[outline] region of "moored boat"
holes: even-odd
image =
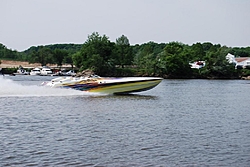
[[[30,75],[41,75],[41,72],[40,68],[35,68],[31,70]]]
[[[40,75],[49,76],[47,75],[52,75],[53,74],[52,70],[48,67],[47,66],[43,66],[40,72]]]
[[[19,68],[16,73],[13,73],[13,75],[29,75],[29,71],[28,73],[22,66],[19,66]]]
[[[162,78],[152,77],[134,77],[116,78],[112,78],[100,77],[96,75],[91,75],[93,76],[83,77],[60,77],[50,80],[52,81],[42,83],[42,85],[52,87],[66,88],[70,88],[82,91],[93,92],[108,94],[127,94],[137,92],[145,91],[153,88],[159,84],[162,80]]]

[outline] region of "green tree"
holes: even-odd
[[[204,50],[203,45],[200,43],[195,43],[197,44],[193,44],[191,47],[192,62],[193,61],[199,61],[204,60],[204,58],[206,54]]]
[[[0,58],[5,58],[4,51],[6,47],[2,44],[0,42]]]
[[[158,44],[153,42],[149,42],[141,45],[135,45],[133,48],[134,52],[136,53],[134,59],[134,64],[135,64],[142,75],[158,76],[162,76],[164,75],[166,71],[165,58],[162,53],[163,53],[163,48],[167,45],[165,44]]]
[[[68,52],[66,50],[56,49],[53,51],[53,56],[55,61],[58,66],[62,66],[62,65],[64,58],[66,58],[68,56]]]
[[[80,51],[78,52],[77,52],[72,55],[72,59],[73,63],[77,68],[81,68],[83,65],[84,60],[82,55],[81,55]]]
[[[148,76],[152,76],[155,75],[156,70],[155,72],[156,61],[154,55],[151,53],[144,55],[143,58],[140,59],[140,63],[139,64],[142,72]]]
[[[139,47],[136,56],[135,54],[134,62],[137,66],[138,67],[140,72],[144,74],[148,75],[155,72],[152,70],[154,69],[153,64],[155,63],[152,63],[153,59],[154,59],[153,56],[153,49],[151,45],[149,44],[144,44],[144,45]]]
[[[250,55],[250,47],[243,48],[235,47],[236,48],[232,48],[231,53],[232,54],[238,57],[249,57]]]
[[[121,65],[122,67],[123,69],[124,67],[124,65],[131,65],[133,60],[133,51],[131,47],[130,48],[130,44],[128,38],[126,36],[122,35],[122,36],[116,39],[116,51],[115,60],[117,65]]]
[[[115,67],[114,62],[112,59],[112,55],[114,48],[114,43],[111,43],[106,35],[101,36],[96,32],[95,32],[88,36],[88,40],[84,43],[80,52],[82,62],[77,64],[80,65],[82,69],[86,69],[89,68],[95,70],[93,71],[97,73],[100,75],[104,75],[112,71],[114,67]],[[98,63],[94,62],[98,60]]]
[[[202,42],[202,46],[205,53],[206,52],[210,50],[213,46],[213,44],[209,42],[204,42],[203,44]]]
[[[63,62],[67,64],[70,64],[73,70],[74,65],[73,58],[73,54],[71,54],[69,53],[66,57],[65,55]],[[78,51],[77,53],[79,53]]]
[[[206,58],[206,66],[202,69],[201,70],[201,74],[208,77],[217,78],[237,78],[238,74],[239,73],[235,70],[234,65],[230,64],[226,58],[227,52],[228,54],[231,49],[225,46],[221,47],[218,47],[221,45],[216,45],[212,47],[208,53],[207,51]]]
[[[188,58],[187,57],[188,54],[185,52],[183,44],[178,42],[169,42],[164,49],[165,53],[166,72],[169,77],[185,77],[189,75],[190,75],[191,71]]]
[[[45,66],[49,63],[54,63],[53,58],[53,53],[51,49],[41,46],[40,46],[38,50],[39,51],[32,51],[30,63],[39,63],[43,66]]]

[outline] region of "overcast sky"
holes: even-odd
[[[142,44],[151,41],[158,43],[166,43],[176,41],[191,45],[197,42],[209,42],[233,47],[237,46],[242,47],[250,46],[250,0],[0,0],[0,42],[9,48],[21,51],[25,50],[32,46],[62,43],[72,43],[81,44],[85,42],[88,36],[94,32],[98,32],[99,34],[108,36],[111,41],[115,42],[116,39],[122,35],[127,36],[131,44]]]

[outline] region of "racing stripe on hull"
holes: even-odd
[[[156,79],[151,79],[153,80],[137,81],[122,82],[103,84],[98,84],[100,85],[96,87],[88,90],[90,92],[95,92],[108,93],[121,94],[125,94],[135,92],[139,92],[151,89],[158,85],[161,81],[162,80]]]

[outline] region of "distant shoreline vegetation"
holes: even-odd
[[[250,57],[250,47],[232,47],[222,46],[219,44],[213,44],[209,42],[199,43],[199,42],[192,45],[189,45],[178,42],[160,43],[150,42],[142,44],[130,45],[129,40],[125,35],[117,38],[115,42],[111,42],[106,35],[101,36],[98,32],[93,32],[83,44],[57,44],[41,46],[33,46],[26,50],[21,52],[9,49],[7,47],[0,43],[0,60],[9,60],[26,61],[30,63],[39,63],[43,66],[50,64],[56,64],[60,68],[64,64],[69,64],[77,70],[81,71],[85,69],[91,69],[97,74],[101,76],[157,76],[165,78],[205,78],[236,79],[250,75],[250,70],[246,69],[235,69],[234,64],[230,64],[226,59],[226,55],[229,53],[234,55],[237,57]],[[198,69],[194,69],[190,68],[190,62],[205,61],[206,65],[202,68]]]

